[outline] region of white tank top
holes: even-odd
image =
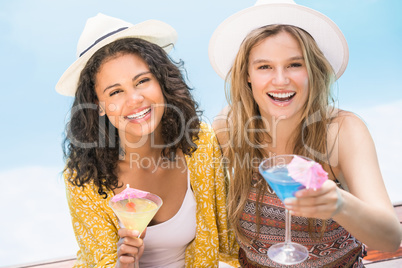
[[[179,210],[171,219],[159,224],[147,227],[144,241],[145,249],[139,263],[141,268],[153,267],[174,268],[181,268],[185,266],[185,250],[188,244],[195,238],[196,230],[196,203],[194,195],[191,189],[190,180],[190,175],[188,172],[187,181],[187,190],[182,204]]]

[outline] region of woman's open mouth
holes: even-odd
[[[279,93],[275,93],[269,92],[266,94],[273,100],[279,102],[286,102],[291,100],[296,94],[296,92]]]
[[[150,106],[149,108],[144,109],[137,113],[136,113],[126,116],[127,119],[132,120],[141,119],[148,115],[151,111],[151,110]]]

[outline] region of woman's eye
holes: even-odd
[[[150,78],[143,78],[145,79],[141,79],[137,84],[137,86],[147,82],[150,81]]]
[[[119,93],[120,92],[122,91],[120,90],[116,90],[112,91],[109,95],[110,97]]]
[[[302,64],[300,63],[293,63],[289,66],[292,67],[302,67]]]
[[[257,68],[259,69],[268,69],[272,68],[268,65],[262,65]]]

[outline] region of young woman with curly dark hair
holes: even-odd
[[[80,249],[77,256],[76,267],[129,267],[138,259],[142,267],[217,267],[220,260],[237,260],[232,232],[227,229],[226,207],[226,184],[219,160],[221,156],[214,134],[206,124],[200,122],[197,104],[192,97],[180,70],[181,64],[174,64],[166,53],[176,40],[176,32],[167,24],[157,21],[148,21],[135,25],[131,25],[118,19],[99,14],[88,21],[79,41],[80,58],[63,74],[55,89],[62,94],[75,96],[69,123],[67,124],[64,148],[66,160],[65,177],[68,201],[72,218],[73,226]],[[143,239],[138,238],[138,232],[124,228],[108,205],[111,198],[122,191],[127,184],[134,188],[156,194],[162,198],[163,204],[152,220]]]

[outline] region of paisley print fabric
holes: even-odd
[[[239,252],[239,261],[242,267],[304,267],[363,267],[362,258],[365,253],[364,246],[341,226],[331,219],[327,220],[325,231],[321,240],[316,242],[310,238],[308,228],[308,218],[292,216],[291,231],[292,241],[303,245],[309,250],[309,256],[307,260],[299,264],[287,266],[277,264],[268,258],[267,253],[268,248],[272,245],[280,242],[284,242],[285,230],[285,210],[283,204],[272,190],[265,192],[262,197],[262,203],[260,207],[261,226],[259,235],[257,237],[256,218],[256,208],[257,190],[255,187],[258,183],[258,175],[254,174],[252,182],[252,187],[240,221],[240,225],[243,233],[251,242],[247,244],[239,242],[241,248]],[[321,229],[323,222],[319,219],[316,228],[318,233]]]
[[[187,267],[219,267],[219,260],[236,267],[239,265],[237,259],[238,248],[233,231],[228,228],[226,209],[227,182],[221,164],[221,153],[213,130],[207,124],[202,124],[200,138],[196,143],[198,148],[191,157],[186,157],[187,164],[190,174],[190,181],[197,204],[196,215],[197,226],[196,237],[187,247],[185,261]],[[65,175],[66,193],[74,231],[80,249],[77,254],[77,260],[74,267],[114,267],[117,259],[116,245],[119,239],[117,232],[119,228],[118,220],[108,205],[109,201],[113,196],[113,191],[108,192],[108,197],[104,200],[97,192],[96,186],[91,183],[84,188],[74,186],[68,182]]]

